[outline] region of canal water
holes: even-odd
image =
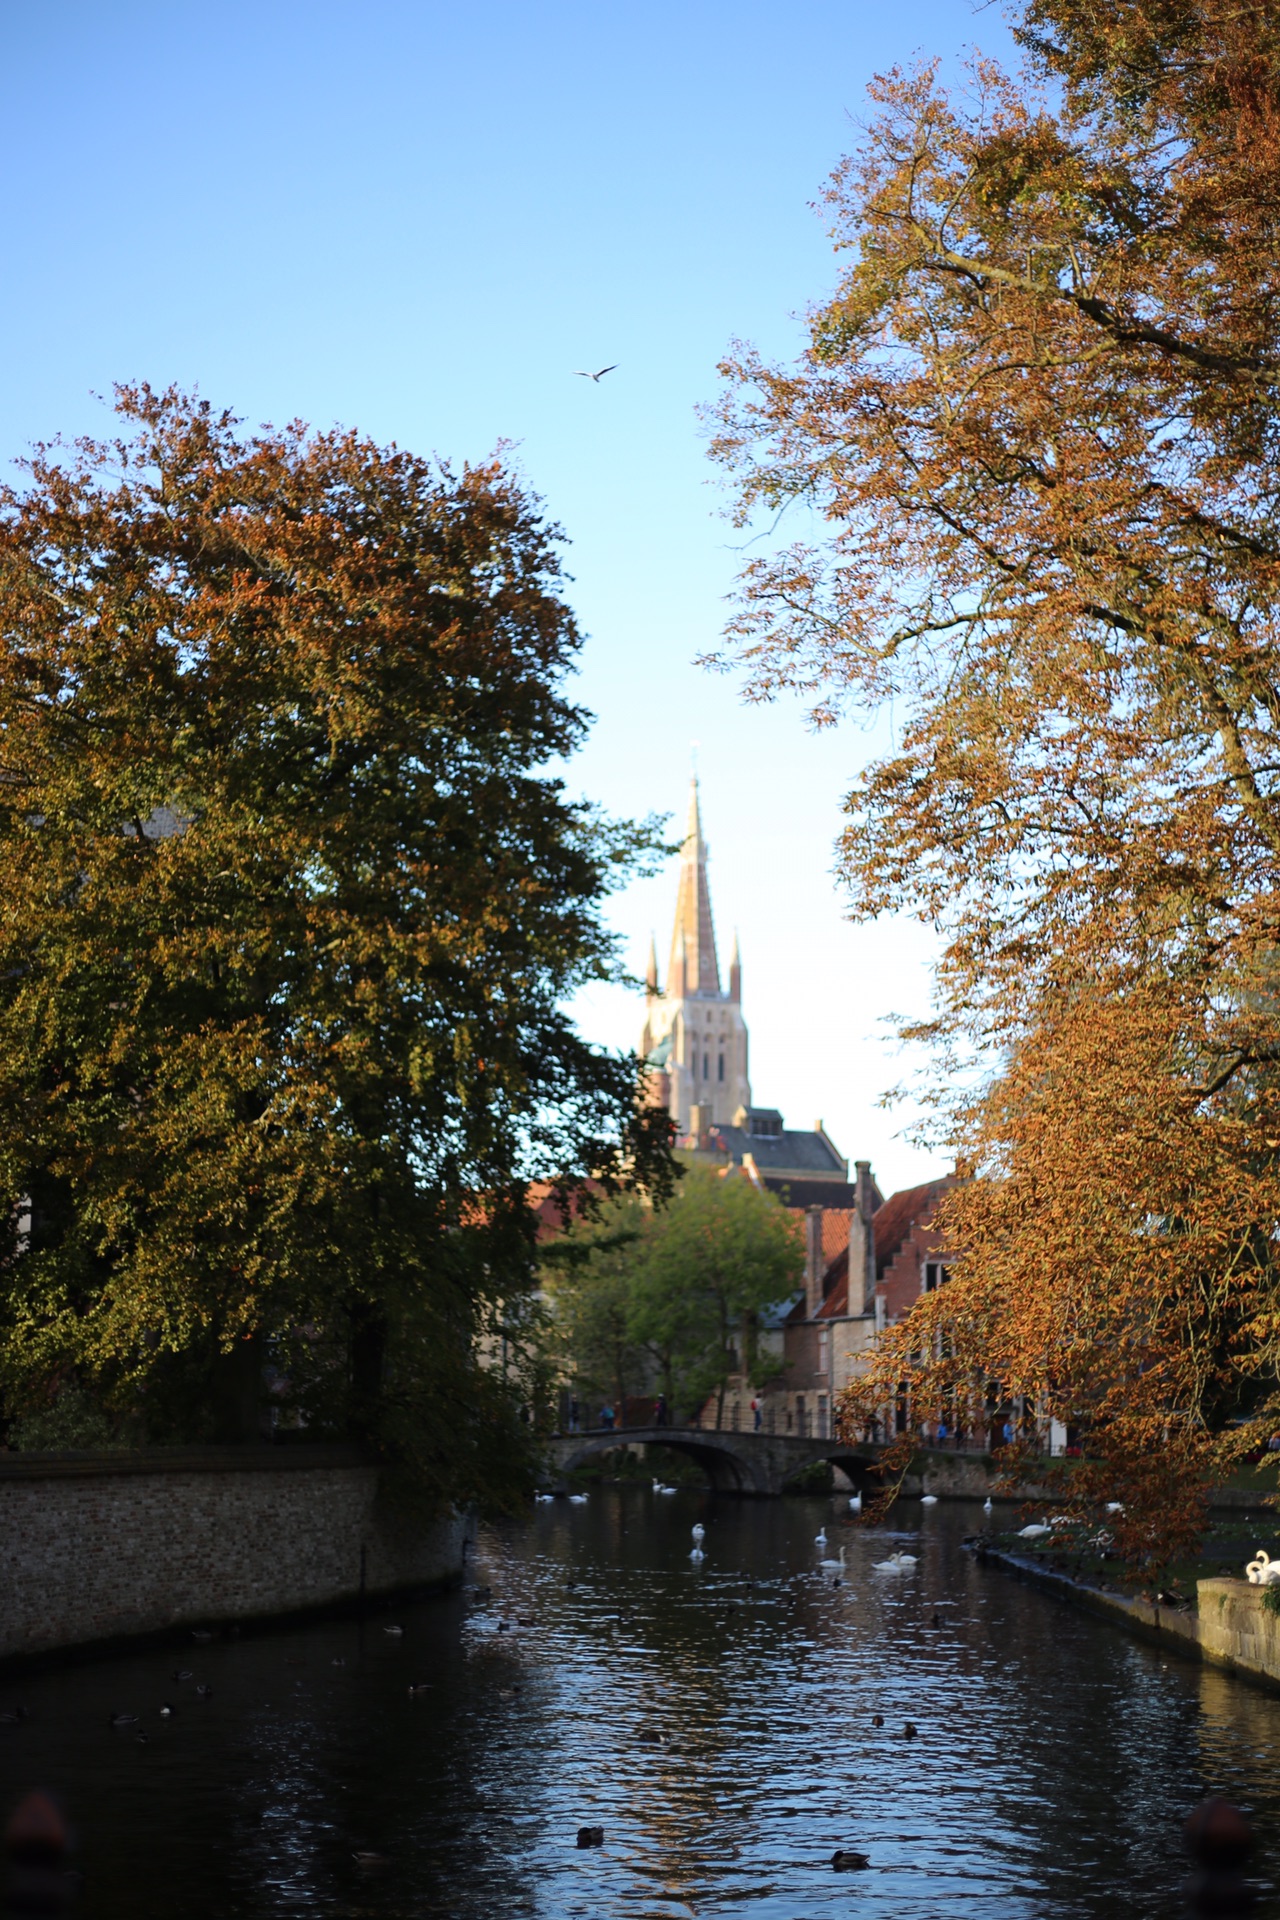
[[[1260,1916],[1280,1916],[1280,1699],[1160,1653],[972,1560],[960,1540],[983,1523],[976,1507],[901,1505],[894,1532],[851,1530],[837,1500],[735,1501],[617,1489],[537,1507],[526,1521],[482,1532],[468,1591],[347,1620],[139,1653],[0,1684],[0,1708],[26,1707],[26,1721],[0,1725],[0,1768],[6,1805],[31,1784],[56,1789],[76,1826],[85,1920],[343,1915],[610,1920],[741,1914],[783,1920],[852,1915],[917,1920],[1179,1915],[1182,1817],[1209,1790],[1247,1807],[1259,1834]],[[839,1584],[819,1567],[818,1529],[846,1558]],[[837,1848],[865,1854],[865,1870],[833,1871]],[[875,1571],[894,1550],[917,1556],[907,1571]],[[705,1560],[690,1561],[692,1524],[706,1525]],[[575,1846],[582,1826],[603,1828],[601,1847]],[[137,1725],[110,1727],[115,1712],[137,1714]]]

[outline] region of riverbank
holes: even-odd
[[[0,1458],[0,1665],[9,1667],[73,1650],[81,1654],[175,1633],[334,1611],[393,1594],[442,1589],[461,1580],[468,1528],[459,1515],[425,1523],[394,1502],[379,1465],[347,1446],[175,1448],[132,1453],[13,1454]]]
[[[1029,1479],[1011,1486],[1000,1485],[1001,1466],[991,1454],[963,1452],[921,1447],[901,1485],[904,1497],[930,1495],[947,1500],[993,1500],[996,1504],[1011,1505],[1064,1499],[1064,1489],[1060,1481]],[[1274,1509],[1268,1503],[1277,1490],[1274,1473],[1265,1478],[1242,1471],[1236,1482],[1211,1488],[1207,1499],[1210,1512],[1246,1515],[1266,1512],[1274,1519]],[[1047,1473],[1060,1474],[1066,1462],[1050,1458],[1043,1463]]]
[[[993,1566],[1067,1603],[1179,1655],[1227,1669],[1254,1684],[1280,1693],[1280,1615],[1265,1607],[1266,1590],[1234,1577],[1214,1577],[1198,1581],[1196,1602],[1172,1606],[1082,1580],[1039,1563],[1025,1555],[977,1541],[967,1543],[980,1564]]]

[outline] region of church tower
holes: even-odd
[[[667,1078],[667,1102],[680,1137],[703,1134],[714,1125],[732,1125],[739,1109],[751,1107],[747,1031],[741,1008],[741,963],[735,934],[727,991],[722,992],[707,874],[708,850],[702,832],[697,776],[691,782],[686,832],[682,846],[676,908],[665,992],[659,990],[656,950],[651,942],[646,978],[646,1012],[641,1054]]]

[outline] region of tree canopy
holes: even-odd
[[[826,191],[841,268],[836,293],[813,310],[800,363],[773,368],[745,347],[728,359],[715,452],[736,480],[743,523],[804,503],[827,528],[822,540],[776,545],[747,564],[731,639],[757,697],[798,686],[822,724],[848,703],[893,707],[897,738],[850,794],[840,864],[856,912],[914,911],[945,930],[935,1019],[918,1029],[938,1042],[964,1182],[943,1211],[960,1257],[952,1285],[885,1344],[871,1391],[910,1376],[922,1414],[988,1374],[1042,1410],[1088,1423],[1091,1450],[1133,1505],[1132,1539],[1167,1548],[1171,1511],[1195,1515],[1200,1481],[1276,1424],[1280,1170],[1275,963],[1280,872],[1280,302],[1280,21],[1261,4],[1216,11],[1187,0],[1034,0],[1020,29],[1031,67],[1014,77],[980,62],[964,97],[948,97],[933,69],[889,75],[874,88],[879,114]]]
[[[714,1395],[721,1410],[729,1376],[741,1372],[762,1385],[778,1367],[757,1345],[758,1316],[786,1299],[803,1282],[803,1234],[783,1202],[738,1172],[687,1161],[673,1199],[659,1209],[628,1199],[615,1200],[598,1219],[580,1224],[549,1250],[548,1269],[564,1369],[584,1394],[625,1401],[627,1395],[662,1391],[673,1411],[694,1412]]]
[[[119,391],[120,439],[37,450],[24,485],[0,492],[0,1221],[0,1366],[9,1413],[26,1411],[71,1376],[94,1380],[150,1432],[172,1414],[185,1360],[272,1338],[298,1391],[310,1379],[311,1417],[400,1451],[438,1497],[495,1491],[515,1432],[514,1396],[478,1364],[485,1329],[532,1280],[531,1176],[612,1189],[668,1180],[666,1116],[636,1104],[637,1062],[588,1047],[562,1010],[568,993],[617,967],[599,903],[652,841],[652,827],[609,823],[570,799],[551,768],[577,747],[588,719],[563,692],[579,637],[561,593],[556,531],[500,462],[460,472],[343,431],[249,433],[201,400],[142,388]]]

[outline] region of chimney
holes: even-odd
[[[822,1257],[823,1209],[817,1205],[806,1208],[805,1229],[806,1262],[805,1267],[806,1314],[811,1321],[816,1317],[822,1303],[823,1261]]]
[[[873,1308],[876,1284],[876,1271],[873,1216],[875,1208],[874,1188],[869,1161],[855,1161],[855,1204],[850,1216],[849,1250],[848,1313],[870,1312]]]

